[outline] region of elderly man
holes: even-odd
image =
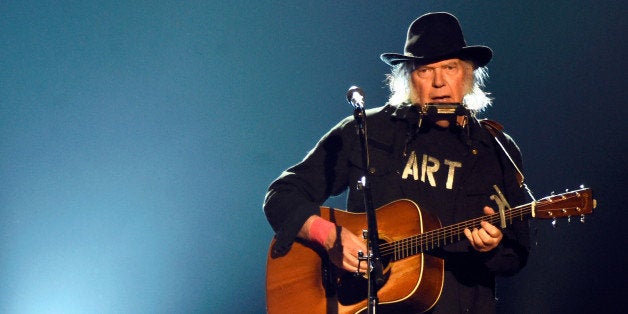
[[[493,213],[496,208],[496,185],[510,205],[522,204],[525,198],[516,174],[521,165],[521,154],[511,138],[497,130],[502,146],[497,143],[488,129],[475,116],[492,102],[482,88],[487,71],[485,67],[492,57],[490,48],[483,46],[468,46],[465,41],[458,20],[449,13],[438,12],[426,14],[413,21],[409,28],[403,54],[383,53],[381,59],[393,68],[387,78],[391,91],[389,102],[384,106],[367,111],[370,186],[374,207],[380,207],[399,199],[413,200],[423,210],[437,217],[444,227]],[[296,238],[325,250],[333,264],[347,272],[357,272],[359,266],[358,253],[367,251],[364,239],[343,226],[321,217],[320,206],[330,196],[339,194],[348,189],[347,209],[352,212],[364,212],[363,189],[354,188],[363,174],[360,143],[355,131],[355,119],[350,117],[343,120],[325,135],[303,161],[285,171],[269,188],[264,205],[265,214],[276,233],[272,254],[276,256],[287,255]],[[516,273],[525,265],[529,249],[527,221],[516,221],[504,229],[482,220],[476,226],[464,228],[462,239],[424,253],[444,261],[441,286],[436,284],[437,295],[434,301],[421,306],[396,307],[395,311],[430,311],[434,313],[448,313],[465,312],[490,313],[495,311],[495,277]]]

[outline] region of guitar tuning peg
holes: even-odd
[[[578,187],[581,189],[584,189],[585,188],[584,184],[582,184]]]
[[[580,220],[581,223],[585,223],[585,215],[581,215]]]
[[[552,227],[556,228],[557,224],[557,220],[555,217],[552,221],[551,226],[552,224]]]
[[[565,189],[565,192],[569,192],[569,189]]]
[[[555,194],[555,191],[553,191],[549,194],[552,196],[556,195]]]
[[[568,223],[571,223],[571,216],[568,216],[567,219]]]

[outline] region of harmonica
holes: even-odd
[[[469,110],[462,105],[462,103],[429,103],[422,105],[420,105],[421,113],[425,115],[431,116],[438,115],[456,115],[460,116],[469,114]]]

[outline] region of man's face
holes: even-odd
[[[411,78],[413,90],[411,94],[411,101],[415,104],[423,105],[429,103],[461,103],[465,95],[471,92],[473,79],[473,67],[471,63],[458,59],[449,59],[417,67],[412,73]],[[450,122],[446,120],[436,121],[436,124],[442,127],[448,127]]]
[[[441,61],[417,67],[412,73],[411,78],[413,90],[412,99],[413,103],[423,105],[427,103],[461,103],[464,96],[472,90],[473,68],[470,63],[459,59],[448,59]]]

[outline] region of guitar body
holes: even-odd
[[[286,256],[278,257],[268,256],[266,285],[268,313],[352,313],[367,312],[367,280],[361,276],[357,277],[332,265],[325,250],[320,246],[298,240]],[[384,270],[385,282],[378,290],[379,305],[378,312],[386,313],[413,312],[425,312],[435,305],[442,292],[444,264],[442,259],[423,254],[419,254],[395,261],[384,261]],[[407,200],[398,200],[376,210],[380,240],[387,242],[394,241],[442,227],[438,219],[422,211],[414,202]],[[321,207],[321,216],[359,235],[367,228],[366,214],[348,212],[326,207]]]
[[[509,223],[529,217],[545,219],[553,219],[572,216],[584,219],[584,215],[590,214],[597,204],[590,189],[582,188],[575,191],[545,197],[531,203],[507,209],[503,208],[504,199],[497,203],[502,205],[499,212],[442,227],[438,219],[422,211],[417,204],[409,200],[398,200],[376,210],[380,241],[379,246],[382,263],[384,267],[384,283],[378,287],[379,306],[377,310],[382,313],[423,312],[432,308],[439,298],[443,287],[444,260],[421,253],[465,238],[462,231],[467,228],[478,228],[482,220],[503,228]],[[267,300],[267,312],[273,313],[359,313],[367,311],[368,280],[339,269],[331,264],[325,250],[321,247],[305,241],[296,241],[287,255],[280,257],[271,256],[273,241],[268,255],[266,284]],[[320,216],[357,234],[361,234],[367,225],[366,215],[322,207]]]

